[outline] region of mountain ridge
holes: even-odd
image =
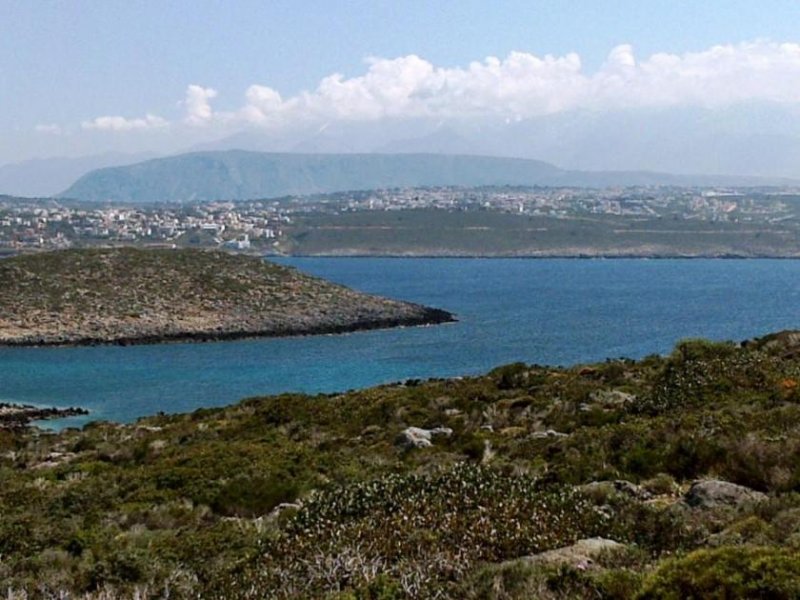
[[[793,183],[787,179],[721,175],[678,175],[645,171],[574,171],[562,169],[549,163],[532,159],[490,156],[423,153],[381,154],[377,153],[315,154],[258,152],[239,150],[226,150],[189,153],[154,159],[131,165],[98,169],[81,177],[57,197],[96,201],[126,201],[130,202],[239,200],[381,188],[431,186],[532,185],[575,187],[598,187],[634,185],[762,185]]]

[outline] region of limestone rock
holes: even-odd
[[[532,439],[560,438],[566,437],[569,435],[564,433],[556,431],[552,429],[549,429],[545,431],[538,431],[531,434]]]
[[[361,432],[360,437],[366,437],[368,438],[376,436],[382,433],[383,428],[377,425],[367,425]]]
[[[685,503],[691,507],[710,508],[721,506],[739,506],[743,504],[763,501],[768,498],[765,494],[740,485],[720,480],[705,480],[694,482],[684,498]]]
[[[519,559],[529,563],[555,565],[566,565],[581,569],[589,569],[594,567],[596,558],[604,551],[620,549],[625,545],[606,538],[597,537],[579,540],[573,545],[555,549]]]
[[[445,427],[437,427],[433,429],[427,429],[416,427],[408,427],[399,434],[396,439],[396,445],[400,446],[405,449],[418,448],[423,448],[432,446],[432,438],[438,436],[448,437],[452,435],[453,430]]]
[[[599,390],[592,393],[590,397],[593,402],[599,403],[605,406],[616,407],[632,403],[636,400],[636,396],[632,394],[618,390]]]
[[[579,490],[592,496],[600,495],[609,496],[613,494],[617,494],[644,501],[649,499],[653,496],[641,487],[627,480],[616,480],[612,481],[599,481],[591,482],[580,487]]]

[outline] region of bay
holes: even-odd
[[[67,348],[0,348],[0,401],[89,408],[91,415],[62,420],[54,426],[77,425],[94,418],[127,422],[155,412],[180,412],[227,404],[248,396],[290,392],[335,392],[405,379],[477,374],[513,361],[559,365],[668,352],[683,337],[704,337],[720,340],[740,340],[784,329],[800,328],[800,260],[642,260],[347,258],[290,258],[277,261],[360,290],[447,309],[458,316],[457,324],[364,332],[343,335],[250,340],[202,344],[172,344],[152,346]]]

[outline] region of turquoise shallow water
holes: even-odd
[[[160,411],[178,412],[231,403],[243,397],[289,391],[339,391],[402,379],[479,373],[501,364],[517,361],[562,364],[624,356],[636,357],[669,351],[678,339],[692,337],[739,340],[786,328],[800,328],[800,261],[764,260],[587,260],[300,258],[279,261],[362,290],[440,307],[458,314],[459,323],[441,326],[365,332],[345,335],[254,340],[221,343],[123,347],[0,349],[0,400],[59,406],[81,405],[93,411],[89,418],[127,421]],[[81,424],[86,418],[66,419],[63,424]]]

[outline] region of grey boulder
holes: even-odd
[[[768,498],[765,494],[737,484],[720,480],[705,480],[694,482],[684,497],[684,501],[689,507],[706,508],[714,508],[720,506],[738,506],[749,503],[761,502]]]

